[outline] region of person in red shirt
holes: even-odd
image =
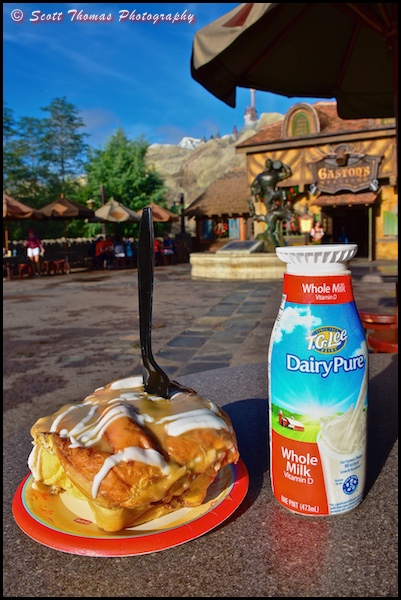
[[[105,269],[109,265],[113,255],[113,243],[110,236],[107,236],[105,240],[103,236],[100,236],[96,242],[95,251],[95,257],[97,262]]]
[[[162,243],[159,239],[155,237],[154,240],[154,244],[155,264],[157,266],[159,266],[163,264],[162,255]]]
[[[27,255],[31,262],[33,270],[34,276],[40,276],[41,272],[40,261],[40,256],[44,254],[44,249],[40,239],[35,233],[33,229],[29,229],[28,236],[23,245],[27,248]]]

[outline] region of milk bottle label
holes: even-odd
[[[349,275],[304,277],[285,274],[282,302],[272,333],[269,349],[269,386],[270,446],[271,476],[274,495],[279,502],[294,512],[311,515],[326,515],[346,512],[361,503],[365,483],[367,416],[367,394],[368,372],[366,339],[353,298],[351,279]]]

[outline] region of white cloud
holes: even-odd
[[[283,337],[283,333],[292,333],[296,327],[302,327],[309,331],[322,323],[321,319],[312,315],[310,307],[304,308],[299,308],[287,307],[283,312],[280,318],[279,325],[276,330],[274,341],[277,343],[281,341]]]

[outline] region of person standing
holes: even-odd
[[[33,229],[29,229],[27,238],[24,243],[24,245],[27,249],[27,255],[31,262],[34,276],[40,276],[41,272],[40,261],[40,256],[44,254],[44,249],[40,239],[35,233]]]
[[[349,242],[348,237],[345,226],[343,225],[342,224],[337,240],[338,243],[343,243],[348,244]]]
[[[312,229],[310,233],[312,244],[321,244],[325,233],[324,229],[320,221],[317,221]]]
[[[137,252],[136,247],[135,240],[131,240],[130,238],[126,238],[125,243],[125,249],[127,262],[128,266],[136,267],[137,263]]]

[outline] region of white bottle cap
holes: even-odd
[[[290,274],[311,276],[315,275],[336,274],[345,274],[349,272],[347,268],[347,263],[356,255],[358,248],[357,244],[324,244],[320,245],[291,246],[277,247],[276,252],[278,258],[287,264],[286,272]]]

